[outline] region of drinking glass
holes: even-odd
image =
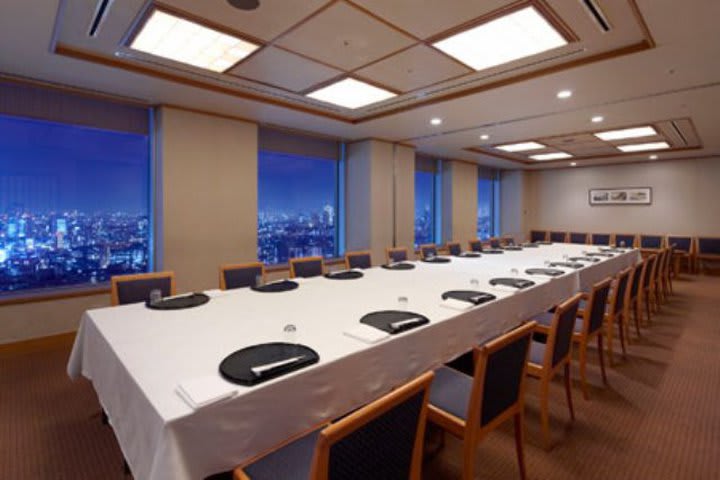
[[[399,296],[397,297],[398,309],[402,311],[406,311],[408,309],[408,305],[409,301],[407,296]]]
[[[293,344],[297,343],[297,327],[293,324],[286,324],[283,329],[283,334],[285,342]]]
[[[479,281],[477,278],[474,278],[470,279],[470,284],[472,289],[477,289],[479,286]]]
[[[152,289],[150,292],[149,297],[149,301],[151,305],[154,305],[158,303],[162,300],[162,293],[160,289]]]

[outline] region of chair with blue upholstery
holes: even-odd
[[[688,273],[694,273],[694,268],[695,242],[693,242],[693,238],[689,236],[677,235],[668,235],[666,239],[666,244],[669,246],[674,246],[674,252],[671,260],[672,266],[672,274],[674,278],[678,277],[680,270],[681,264],[684,260]]]
[[[588,237],[587,233],[574,232],[570,232],[568,235],[569,243],[576,244],[587,244]]]
[[[408,249],[405,247],[390,247],[386,249],[386,260],[388,264],[406,261],[408,260]]]
[[[164,298],[176,294],[175,277],[173,272],[157,272],[141,274],[135,274],[115,276],[111,277],[111,305],[113,306],[144,302],[150,298],[150,293],[154,290],[159,290]]]
[[[707,269],[707,263],[716,262],[720,261],[720,237],[698,237],[696,244],[696,258],[698,265],[697,271],[704,273]]]
[[[437,256],[438,255],[438,251],[436,245],[432,244],[423,244],[425,245],[420,245],[420,249],[421,259],[425,259]]]
[[[354,252],[346,252],[345,257],[345,263],[347,269],[354,269],[352,268],[364,269],[371,268],[372,264],[371,251],[356,251]]]
[[[646,317],[644,323],[646,325],[650,325],[652,318],[652,310],[651,306],[654,301],[654,285],[655,271],[657,263],[657,255],[653,254],[645,259],[646,265],[644,269],[640,288],[638,301],[641,313],[642,313],[642,307],[644,304]]]
[[[613,235],[614,241],[615,246],[625,248],[634,248],[636,244],[636,240],[637,236],[636,234],[629,234],[617,233]]]
[[[591,245],[609,246],[611,242],[611,235],[602,233],[592,233],[591,236]]]
[[[219,281],[221,290],[225,290],[249,287],[255,286],[259,277],[260,282],[264,284],[265,278],[264,264],[258,262],[251,262],[249,263],[224,265],[220,267]]]
[[[483,250],[483,242],[479,239],[473,239],[475,240],[470,240],[468,243],[470,251],[475,252],[482,252]]]
[[[625,336],[627,317],[627,311],[626,306],[628,286],[632,269],[633,268],[629,267],[617,273],[615,277],[612,288],[605,315],[606,339],[609,360],[610,366],[614,365],[613,346],[613,340],[615,325],[617,325],[623,356],[625,356],[627,352]]]
[[[516,244],[515,240],[513,235],[508,234],[504,234],[500,239],[501,245],[504,246],[515,246]]]
[[[460,243],[458,242],[447,242],[446,244],[446,248],[449,254],[455,256],[459,256],[462,252],[462,247]]]
[[[234,472],[234,480],[322,480],[399,479],[420,480],[421,474],[423,441],[428,409],[428,396],[434,373],[427,372],[416,379],[392,391],[384,396],[335,422],[312,431],[249,463],[238,466]]]
[[[643,260],[632,267],[626,301],[626,324],[625,335],[629,342],[629,325],[631,314],[634,321],[637,337],[641,338],[640,323],[641,311],[640,294],[643,278],[647,264],[647,260]]]
[[[549,234],[550,241],[554,243],[564,243],[566,242],[567,234],[566,232],[552,231]]]
[[[651,235],[641,234],[639,237],[639,242],[638,244],[642,254],[647,255],[651,253],[658,253],[664,246],[664,237],[661,235]]]
[[[516,450],[521,478],[526,478],[523,448],[524,424],[524,390],[529,348],[535,323],[529,322],[479,347],[474,348],[474,375],[470,376],[448,367],[438,368],[430,393],[428,420],[463,441],[463,480],[475,479],[474,473],[477,446],[487,434],[508,420],[514,419]]]
[[[564,373],[566,395],[571,421],[575,419],[572,401],[570,374],[571,352],[572,338],[577,316],[578,306],[582,295],[578,293],[556,307],[549,327],[538,325],[535,329],[540,333],[546,333],[546,344],[535,340],[531,342],[527,374],[540,380],[541,421],[544,441],[546,448],[550,448],[549,407],[548,409],[550,383],[555,374],[562,369]]]
[[[496,237],[492,237],[488,239],[489,246],[493,249],[498,249],[502,247],[502,243],[500,238]]]
[[[547,241],[548,236],[548,232],[546,231],[532,230],[530,232],[530,242],[542,242]]]
[[[302,277],[307,278],[324,275],[325,272],[323,258],[319,256],[310,257],[294,258],[290,260],[290,278]]]

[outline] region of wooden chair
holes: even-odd
[[[438,368],[430,394],[428,420],[463,441],[463,480],[474,480],[475,457],[477,446],[487,434],[508,420],[514,419],[516,451],[521,479],[526,479],[523,445],[524,441],[524,390],[530,342],[535,323],[530,322],[474,349],[474,373],[472,377],[448,367]]]
[[[219,270],[219,282],[221,290],[225,290],[249,287],[255,286],[258,275],[262,282],[265,283],[265,274],[263,262],[250,262],[241,264],[232,264],[222,265]]]
[[[351,269],[355,268],[364,269],[371,268],[372,264],[371,251],[356,251],[354,252],[346,252],[345,257],[345,265],[347,269]]]
[[[303,277],[307,278],[324,275],[325,271],[323,258],[319,256],[310,257],[294,258],[290,260],[290,278]]]
[[[479,239],[475,239],[468,242],[469,250],[473,252],[482,252],[483,250],[483,242]]]
[[[429,257],[434,257],[438,255],[438,250],[435,244],[425,244],[424,245],[420,245],[420,249],[421,259],[425,259]]]
[[[611,235],[602,233],[593,233],[590,237],[592,245],[596,245],[609,246],[611,243]]]
[[[421,480],[422,452],[428,405],[428,395],[434,375],[429,372],[335,422],[306,434],[249,463],[238,466],[234,471],[234,480],[324,480],[345,478],[392,479]]]
[[[614,365],[613,344],[613,339],[615,326],[617,324],[623,357],[627,352],[625,338],[625,321],[627,323],[625,303],[627,298],[626,294],[630,278],[631,266],[617,273],[614,281],[605,315],[606,333],[606,338],[609,361],[610,365]]]
[[[627,292],[626,307],[625,337],[629,342],[629,329],[630,317],[632,316],[635,325],[637,338],[641,337],[640,323],[641,311],[640,294],[644,273],[647,266],[647,261],[643,260],[632,267],[631,278],[629,282],[629,287]]]
[[[547,241],[548,235],[548,231],[532,230],[530,232],[530,242],[536,242]]]
[[[489,246],[493,249],[498,249],[502,247],[502,243],[500,238],[496,237],[492,237],[488,239]]]
[[[653,301],[654,281],[657,256],[653,254],[645,259],[646,264],[643,273],[642,281],[638,301],[641,307],[641,313],[643,304],[645,307],[645,324],[648,325],[651,323],[651,305]]]
[[[613,235],[614,239],[613,238],[614,243],[617,247],[634,248],[636,244],[636,240],[637,236],[636,234],[629,234],[617,233]]]
[[[668,235],[666,238],[666,244],[669,246],[674,246],[674,253],[671,262],[673,267],[672,272],[673,277],[677,278],[680,272],[681,262],[685,262],[686,268],[689,274],[694,272],[694,267],[695,243],[692,237],[679,235]]]
[[[163,297],[171,296],[176,294],[176,289],[174,272],[169,271],[165,272],[158,272],[115,276],[111,277],[111,305],[114,306],[127,304],[144,302],[149,299],[151,290],[160,290]]]
[[[408,249],[405,247],[387,247],[386,250],[386,261],[389,265],[389,263],[403,262],[408,260]]]
[[[659,235],[655,235],[641,234],[639,237],[639,241],[638,245],[643,255],[648,255],[652,253],[658,253],[664,246],[664,240],[663,236]]]
[[[669,299],[670,293],[670,281],[669,276],[670,264],[670,260],[672,256],[673,247],[665,247],[660,254],[660,261],[656,275],[656,287],[658,291],[657,302],[658,307]]]
[[[587,244],[588,242],[588,234],[586,233],[574,232],[570,232],[568,235],[569,243],[576,244]]]
[[[515,241],[514,236],[508,234],[504,234],[500,239],[501,245],[504,246],[512,246],[517,245]]]
[[[447,248],[449,254],[455,256],[459,256],[462,252],[462,247],[460,243],[458,242],[448,242],[446,245],[446,250]]]
[[[696,271],[700,273],[705,273],[708,262],[716,262],[720,261],[720,237],[706,237],[697,237],[696,244],[696,260],[697,266]]]
[[[566,396],[571,419],[575,420],[572,398],[570,376],[571,349],[572,339],[581,294],[576,294],[556,307],[550,327],[538,325],[536,330],[547,335],[547,340],[545,344],[533,340],[531,343],[527,374],[540,380],[541,421],[544,441],[546,448],[550,448],[550,436],[548,404],[549,400],[549,386],[552,379],[559,370],[563,369],[564,373]]]
[[[550,241],[556,243],[564,243],[566,242],[567,234],[566,232],[552,231],[550,231],[549,234]]]
[[[654,294],[653,296],[654,302],[653,306],[655,311],[659,311],[665,300],[663,286],[663,273],[665,266],[668,250],[662,247],[657,254],[657,258],[654,277],[652,281],[654,288]]]

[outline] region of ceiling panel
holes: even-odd
[[[232,69],[229,73],[235,75],[273,85],[296,92],[304,90],[315,84],[325,81],[342,73],[340,70],[334,69],[305,58],[275,47],[267,47]]]
[[[358,68],[391,53],[412,45],[415,41],[410,37],[392,28],[357,9],[345,3],[336,3],[278,40],[277,44],[283,47],[340,68],[350,70]]]

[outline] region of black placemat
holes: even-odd
[[[460,254],[455,256],[461,258],[480,258],[481,254],[477,252],[461,252]]]
[[[281,281],[269,283],[261,286],[255,286],[251,287],[253,291],[268,293],[283,292],[293,290],[298,288],[299,284],[296,282],[289,280],[285,280]]]
[[[520,251],[524,249],[520,246],[516,245],[509,245],[504,247],[503,246],[503,250],[510,251]]]
[[[409,263],[399,262],[401,263],[387,264],[382,265],[382,268],[390,270],[411,270],[415,268],[415,265]]]
[[[532,275],[543,275],[550,276],[554,277],[563,275],[565,272],[561,270],[557,269],[547,268],[530,268],[525,270],[525,273]]]
[[[524,248],[539,248],[539,244],[535,243],[527,242],[528,243],[523,243],[520,245]]]
[[[255,385],[313,364],[319,362],[319,355],[312,349],[304,345],[277,342],[257,345],[239,350],[229,355],[220,363],[219,368],[220,373],[224,378],[233,383],[249,386]],[[252,371],[252,367],[269,366],[274,363],[294,358],[295,357],[302,357],[291,363],[278,365],[257,374]]]
[[[421,314],[406,311],[387,310],[374,312],[364,315],[360,320],[361,323],[366,324],[392,334],[403,332],[429,323],[429,319]],[[391,326],[392,323],[410,319],[417,319],[417,321],[396,327]]]
[[[551,264],[550,262],[550,267],[566,267],[575,269],[579,269],[584,267],[585,265],[581,263],[571,262],[552,262]]]
[[[332,272],[324,275],[326,278],[338,280],[345,280],[358,279],[363,277],[364,275],[362,272],[353,270],[346,270],[348,271]]]
[[[431,258],[426,258],[422,259],[423,262],[428,263],[434,263],[438,264],[443,263],[450,263],[452,259],[445,257],[436,257],[438,256]]]
[[[192,294],[180,296],[172,298],[163,299],[157,302],[151,304],[149,300],[146,301],[146,306],[151,309],[160,310],[175,310],[193,308],[204,304],[210,302],[210,297],[202,293],[192,293]]]
[[[599,258],[590,257],[586,257],[580,256],[582,257],[569,257],[569,260],[573,262],[584,261],[594,262],[593,263],[601,261]]]
[[[496,299],[495,295],[486,292],[471,290],[452,290],[444,292],[441,296],[443,300],[450,298],[467,302],[475,305],[479,305]]]
[[[484,255],[485,254],[503,254],[504,252],[503,250],[499,249],[487,249],[483,250]]]
[[[536,283],[528,279],[518,278],[494,278],[489,281],[489,283],[494,286],[497,285],[501,285],[513,287],[518,289],[522,289],[530,287]]]
[[[590,253],[585,253],[586,256],[597,257],[604,257],[609,258],[614,256],[615,255],[611,253],[597,252],[588,252]]]

